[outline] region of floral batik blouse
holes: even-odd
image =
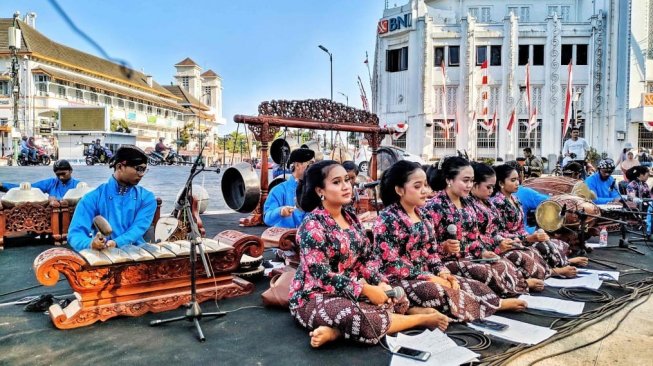
[[[381,272],[393,283],[402,280],[427,280],[446,268],[443,264],[436,249],[435,234],[432,223],[426,219],[425,214],[419,207],[415,209],[422,222],[414,223],[400,204],[396,203],[385,208],[377,218],[374,224],[374,251],[381,264]]]
[[[472,196],[473,207],[475,208],[477,215],[477,224],[480,236],[480,240],[484,246],[484,250],[495,252],[497,254],[501,254],[499,245],[502,240],[499,230],[502,224],[497,209],[491,201],[484,201]]]
[[[476,211],[469,197],[461,197],[462,208],[458,209],[448,196],[445,190],[441,190],[425,204],[424,210],[434,226],[436,240],[439,244],[450,238],[447,229],[448,225],[455,225],[457,230],[456,239],[460,241],[461,251],[468,257],[474,257],[479,256],[483,249],[477,225]],[[441,255],[446,255],[451,259],[452,255],[444,253],[443,246],[438,246]]]
[[[651,198],[651,192],[647,183],[646,182],[642,182],[636,179],[630,182],[629,182],[626,189],[629,196],[633,196],[642,199]]]
[[[524,242],[528,234],[525,229],[524,220],[524,216],[521,204],[515,195],[512,195],[512,199],[514,200],[514,204],[511,203],[509,198],[505,196],[502,192],[497,192],[494,196],[490,198],[490,202],[493,204],[497,211],[497,215],[501,218],[501,220],[498,232],[501,237],[513,239],[517,238]]]
[[[319,207],[306,215],[297,232],[297,239],[300,249],[300,264],[290,288],[290,308],[297,308],[302,307],[306,301],[313,298],[316,294],[328,294],[350,298],[359,296],[362,290],[362,285],[359,281],[362,277],[369,283],[375,285],[382,281],[387,282],[386,278],[380,275],[378,262],[374,258],[371,245],[358,219],[348,210],[341,210],[350,227],[343,230],[323,207]]]

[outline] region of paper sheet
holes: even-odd
[[[584,302],[580,302],[564,300],[549,297],[539,296],[522,295],[518,298],[525,301],[528,303],[528,307],[534,309],[554,312],[567,315],[578,315],[582,313],[584,306]]]
[[[517,343],[522,343],[532,345],[537,344],[547,339],[556,333],[556,331],[548,328],[534,325],[494,315],[486,318],[485,319],[499,323],[507,324],[509,328],[499,331],[481,327],[480,327],[468,322],[468,326],[481,332],[500,338]]]
[[[578,270],[578,276],[585,276],[589,274],[595,274],[599,276],[599,279],[604,280],[612,280],[613,277],[615,281],[618,281],[619,279],[620,272],[616,271],[611,271],[591,269],[587,269],[583,268]]]
[[[455,366],[475,360],[479,355],[463,347],[458,346],[454,341],[438,330],[431,331],[427,330],[416,336],[409,336],[401,333],[396,337],[386,336],[388,346],[392,349],[397,346],[402,346],[431,353],[429,359],[425,362],[420,361],[409,358],[396,355],[392,356],[391,366],[412,366],[416,365],[431,366]]]
[[[552,277],[545,280],[545,285],[552,287],[564,288],[575,287],[582,287],[592,289],[597,289],[601,286],[602,282],[597,274],[588,274],[586,275],[580,276],[573,278],[568,279],[554,278]]]

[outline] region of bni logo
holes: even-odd
[[[385,19],[379,21],[377,29],[377,34],[383,34],[394,31],[399,30],[403,28],[408,28],[412,26],[412,13],[407,13],[393,18]]]

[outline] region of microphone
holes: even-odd
[[[454,224],[449,224],[446,229],[447,231],[447,235],[446,239],[457,240],[457,226]]]
[[[380,184],[380,180],[377,180],[372,182],[366,183],[359,183],[358,185],[358,189],[362,190],[363,189],[373,188]]]
[[[384,291],[385,293],[389,298],[400,299],[406,296],[404,289],[401,287],[397,286],[389,290]],[[367,296],[361,295],[359,297],[360,300],[368,300]]]

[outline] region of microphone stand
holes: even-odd
[[[646,254],[629,245],[630,243],[626,236],[627,236],[628,231],[626,228],[627,223],[626,221],[610,218],[598,215],[593,215],[585,213],[584,210],[579,210],[574,212],[578,215],[582,223],[587,217],[591,217],[616,223],[620,224],[621,237],[619,240],[619,245],[617,246],[598,247],[595,249],[626,249],[634,252],[641,255],[645,255]],[[582,244],[585,246],[584,239],[584,233],[581,233],[581,237],[583,240]]]
[[[205,146],[202,146],[198,156],[193,165],[186,183],[174,210],[172,215],[176,217],[180,210],[182,210],[182,214],[188,222],[190,231],[189,233],[191,246],[190,251],[190,261],[191,297],[190,301],[187,305],[187,309],[185,315],[171,318],[154,320],[149,323],[153,326],[185,320],[193,323],[197,331],[199,341],[203,342],[206,340],[199,322],[203,317],[220,317],[226,315],[226,312],[216,312],[202,313],[202,310],[197,300],[196,275],[196,255],[200,255],[208,277],[210,277],[212,272],[207,260],[200,241],[201,235],[197,223],[193,217],[191,208],[192,190],[192,180],[199,174],[204,171],[213,171],[207,170],[202,162],[202,154]],[[219,169],[215,171],[219,172]]]

